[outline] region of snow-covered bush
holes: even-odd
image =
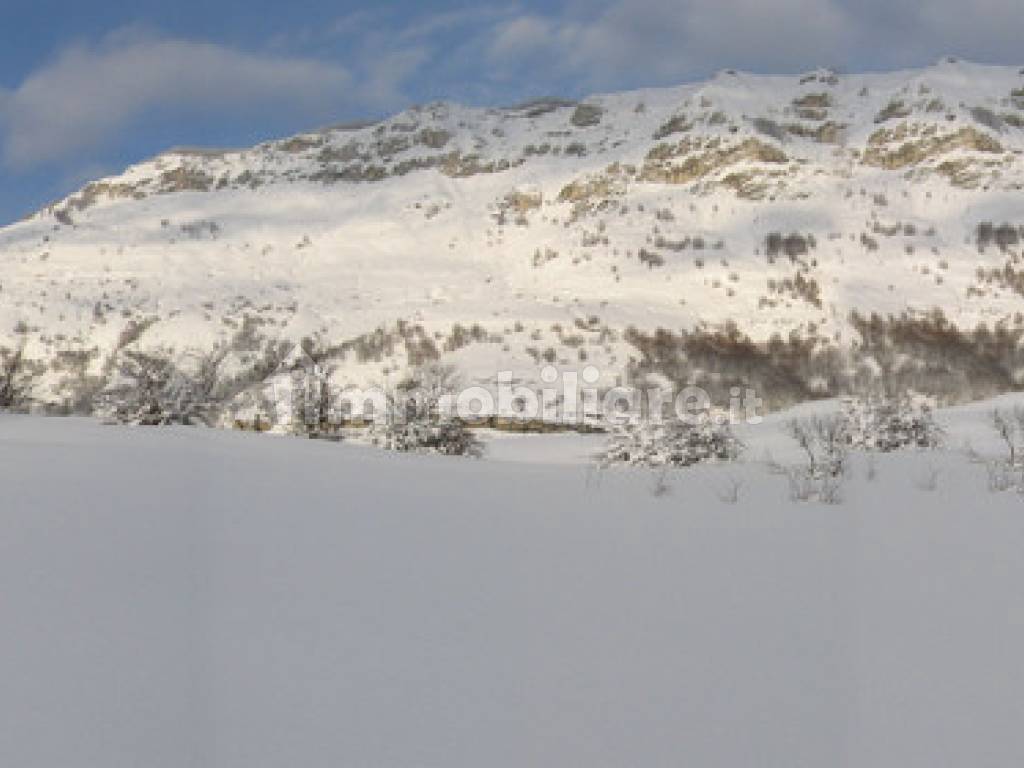
[[[440,418],[421,421],[417,420],[401,423],[391,423],[373,429],[372,440],[374,444],[385,449],[403,452],[428,452],[446,455],[480,457],[483,453],[483,445],[462,420],[454,419]]]
[[[416,368],[399,386],[396,393],[389,397],[388,409],[384,423],[372,426],[370,435],[372,443],[387,450],[403,452],[430,452],[444,455],[480,457],[483,453],[483,445],[464,421],[449,413],[451,400],[461,383],[454,367],[432,362]]]
[[[670,419],[655,421],[630,421],[614,427],[604,448],[599,456],[601,465],[624,464],[648,466],[670,466],[683,467],[707,461],[733,461],[740,455],[744,446],[732,433],[726,422],[709,413],[688,420]]]
[[[926,449],[936,449],[941,442],[942,430],[935,421],[931,404],[926,398],[906,396],[899,399],[879,397],[848,399],[844,404],[843,413],[846,441],[851,448],[870,451],[887,452],[911,448]]]

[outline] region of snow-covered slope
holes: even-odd
[[[227,349],[223,376],[260,376],[287,345],[311,338],[344,382],[375,383],[419,360],[445,356],[481,381],[502,367],[534,380],[539,364],[596,365],[607,384],[630,372],[656,370],[699,382],[710,366],[693,349],[701,340],[728,347],[738,358],[718,375],[733,376],[775,336],[773,364],[788,382],[782,401],[841,391],[859,376],[889,372],[913,357],[917,373],[944,366],[941,388],[954,390],[976,369],[986,369],[968,395],[1015,387],[1024,380],[1019,354],[1024,287],[1020,242],[1024,241],[1024,70],[945,61],[924,69],[874,75],[840,75],[823,70],[798,77],[765,77],[727,71],[705,83],[495,109],[438,104],[412,109],[376,125],[336,127],[236,152],[172,151],[93,185],[0,233],[0,346],[12,349],[27,341],[26,356],[39,364],[34,396],[52,402],[77,400],[79,390],[101,386],[118,354],[135,349],[181,355]],[[984,354],[969,334],[982,323],[989,333]],[[861,354],[823,364],[820,356],[857,348]],[[854,314],[907,318],[870,326]],[[657,328],[675,332],[656,341]]]
[[[1024,504],[1016,493],[988,493],[985,467],[953,451],[880,456],[871,482],[864,456],[853,456],[839,507],[789,503],[786,479],[758,464],[765,447],[787,462],[780,445],[795,447],[773,421],[749,431],[750,461],[671,473],[668,494],[652,495],[653,473],[631,469],[603,473],[549,462],[556,451],[572,462],[586,437],[503,438],[536,444],[544,465],[389,454],[349,445],[194,429],[145,430],[0,414],[0,679],[0,761],[6,766],[265,768],[347,766],[383,768],[699,766],[930,768],[941,765],[1001,768],[1024,764],[1024,558]],[[1019,405],[1018,399],[939,414],[955,449],[966,436],[981,454],[1004,455],[984,411]],[[717,495],[733,477],[744,481],[735,505]]]

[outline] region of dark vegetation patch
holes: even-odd
[[[938,309],[923,316],[851,315],[858,338],[849,348],[809,332],[805,334],[793,333],[787,338],[777,335],[764,342],[755,342],[730,322],[720,328],[700,328],[676,332],[662,328],[650,333],[631,328],[624,337],[640,354],[630,362],[628,374],[636,382],[657,374],[680,386],[699,386],[706,390],[716,404],[728,404],[733,388],[754,389],[770,411],[810,400],[881,391],[893,397],[911,391],[933,396],[947,404],[977,400],[1020,389],[1024,383],[1018,374],[1024,364],[1024,329],[1000,324],[968,330],[956,328]]]
[[[1024,239],[1024,225],[1019,226],[1009,223],[994,224],[990,222],[983,222],[978,224],[975,232],[976,242],[979,251],[984,251],[986,247],[995,246],[1003,251],[1013,246],[1019,245]]]

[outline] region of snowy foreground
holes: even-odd
[[[966,439],[980,452],[997,452],[984,416],[986,405],[942,414],[950,430],[950,451],[882,457],[869,481],[864,456],[854,456],[840,506],[791,503],[784,480],[759,462],[765,451],[790,461],[777,421],[747,431],[747,462],[672,473],[667,494],[653,494],[654,474],[634,469],[596,472],[585,462],[593,437],[494,437],[487,461],[387,455],[363,447],[202,430],[108,428],[89,421],[0,416],[0,765],[22,768],[420,766],[482,768],[536,766],[911,767],[962,766],[1003,768],[1024,762],[1024,498],[987,491],[985,469],[958,450]],[[732,477],[744,480],[736,505],[719,499]]]

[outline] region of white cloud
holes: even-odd
[[[489,55],[494,66],[507,74],[516,66],[553,70],[588,86],[604,87],[680,80],[725,67],[777,70],[815,66],[850,51],[852,23],[848,13],[834,0],[714,0],[614,0],[603,4],[595,15],[567,14],[558,17],[524,14],[495,26]]]
[[[534,15],[524,15],[499,23],[495,29],[493,44],[490,49],[491,58],[497,62],[519,64],[525,58],[541,52],[547,55],[556,55],[558,25],[550,20]]]
[[[682,30],[702,57],[715,57],[724,66],[774,70],[810,67],[825,63],[831,56],[847,54],[852,43],[851,33],[854,24],[848,13],[834,0],[776,0],[770,4],[759,0],[725,0],[714,7],[704,3],[691,3],[689,18]]]
[[[941,41],[943,49],[936,54],[949,53],[985,61],[1020,61],[1023,57],[1020,42],[1024,34],[1024,11],[1019,0],[974,0],[968,5],[950,0],[933,0],[916,5],[915,37],[925,41]]]
[[[207,113],[263,112],[270,109],[290,109],[313,115],[324,114],[326,104],[343,105],[351,92],[352,78],[342,66],[305,59],[247,53],[218,45],[141,35],[132,30],[113,34],[97,46],[79,45],[70,48],[0,99],[0,130],[4,165],[14,168],[25,168],[59,159],[106,141],[151,109],[201,109]]]
[[[821,65],[860,69],[922,64],[948,54],[995,62],[1014,62],[1024,30],[1019,0],[977,0],[968,13],[961,0],[555,0],[532,10],[501,1],[405,18],[385,7],[357,11],[329,25],[294,29],[269,42],[273,52],[251,53],[220,45],[148,35],[127,28],[98,43],[73,46],[12,90],[0,89],[0,164],[21,169],[68,157],[80,163],[91,148],[118,137],[134,120],[158,108],[172,116],[199,111],[208,116],[250,114],[255,118],[291,109],[298,124],[396,110],[416,98],[460,98],[482,103],[504,103],[534,95],[577,95],[586,90],[613,89],[691,81],[725,66],[764,72],[800,71]]]
[[[363,77],[358,88],[363,103],[372,108],[388,109],[404,103],[406,99],[401,89],[408,79],[423,67],[431,59],[431,52],[425,45],[412,47],[381,51],[377,56],[369,58],[363,69]]]
[[[493,78],[506,83],[525,80],[542,84],[556,78],[577,88],[611,88],[679,82],[728,67],[764,72],[793,72],[822,65],[858,69],[876,69],[929,63],[949,54],[990,62],[1012,63],[1020,60],[1020,40],[1024,33],[1024,19],[1019,0],[977,0],[968,9],[961,0],[601,0],[597,2],[564,2],[549,13],[518,13],[492,26],[486,55]]]
[[[514,6],[480,5],[472,8],[462,8],[456,11],[436,13],[413,21],[398,33],[398,38],[405,40],[429,38],[444,35],[490,23],[494,23],[516,12]]]

